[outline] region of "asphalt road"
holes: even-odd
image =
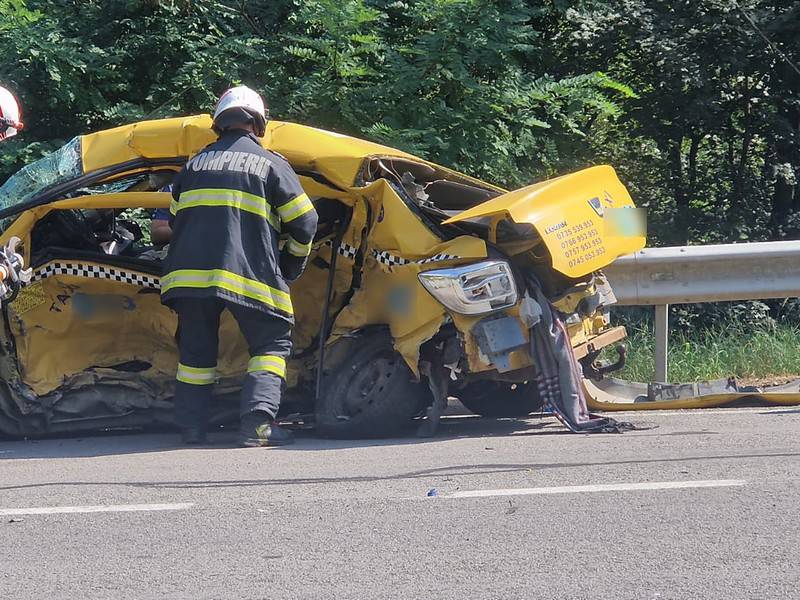
[[[212,447],[180,449],[171,435],[105,435],[100,437],[0,443],[0,599],[75,599],[335,598],[484,599],[561,598],[664,599],[800,598],[800,438],[800,408],[746,408],[626,415],[629,420],[652,429],[617,435],[573,435],[549,418],[513,422],[451,417],[434,440],[401,439],[379,442],[333,442],[304,437],[293,447],[274,449],[235,449],[228,434],[218,434]]]

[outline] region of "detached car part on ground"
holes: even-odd
[[[606,228],[609,211],[635,210],[629,195],[610,166],[595,167],[510,192],[388,147],[296,124],[271,121],[262,144],[288,158],[321,217],[307,271],[291,288],[297,324],[283,410],[312,419],[322,434],[345,437],[382,436],[400,432],[421,415],[434,424],[447,394],[456,395],[472,412],[492,416],[522,416],[539,409],[546,399],[572,428],[592,419],[578,405],[565,408],[558,403],[581,397],[579,359],[585,371],[596,372],[599,350],[624,338],[624,328],[609,326],[608,310],[615,298],[600,270],[618,256],[644,247],[642,231]],[[58,151],[23,169],[0,187],[1,244],[19,237],[24,261],[33,268],[32,278],[4,308],[0,369],[0,433],[24,435],[170,422],[176,364],[175,315],[159,303],[160,250],[142,245],[140,228],[129,218],[132,210],[169,206],[170,195],[158,192],[192,156],[215,138],[206,115],[139,123],[76,138]],[[236,418],[235,396],[247,361],[246,344],[227,315],[222,321],[215,422]]]

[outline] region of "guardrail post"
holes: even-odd
[[[669,326],[668,318],[669,314],[669,304],[655,305],[655,382],[668,382],[668,348]]]

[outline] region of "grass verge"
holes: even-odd
[[[733,376],[741,380],[782,380],[800,375],[800,327],[779,324],[773,329],[753,332],[731,329],[714,329],[689,333],[676,331],[669,336],[669,380],[673,382],[688,382],[721,378]],[[646,382],[652,380],[654,368],[654,335],[651,329],[629,329],[628,350],[628,360],[625,368],[614,375],[623,379]],[[610,359],[616,354],[609,352],[606,358]]]

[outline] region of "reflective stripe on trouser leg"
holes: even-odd
[[[212,367],[193,367],[179,363],[177,370],[176,379],[180,382],[193,385],[209,385],[215,383],[216,373],[216,366]]]
[[[180,427],[204,429],[209,410],[213,387],[216,376],[216,367],[193,367],[179,363],[176,375],[175,410],[175,421]]]
[[[254,356],[249,360],[246,378],[242,392],[247,405],[247,412],[258,410],[266,412],[275,417],[278,412],[283,384],[286,372],[286,360],[281,356],[267,354]]]
[[[253,373],[261,371],[269,372],[285,379],[286,369],[286,361],[282,356],[272,355],[261,355],[257,356],[253,356],[248,363],[248,373]]]

